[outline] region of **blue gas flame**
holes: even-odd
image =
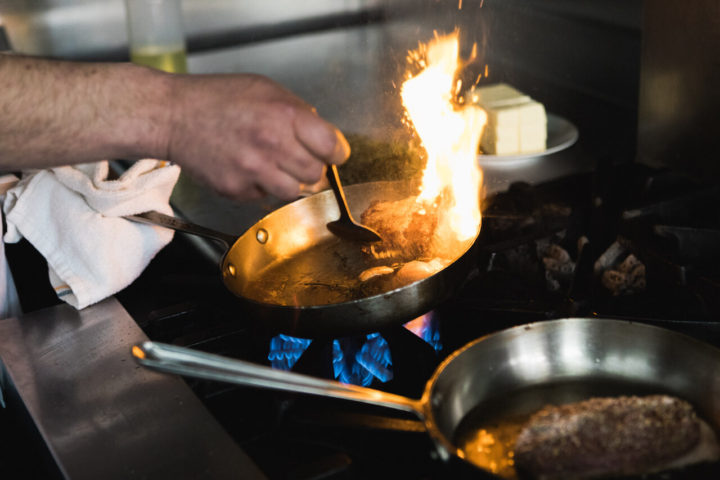
[[[392,379],[393,375],[391,368],[392,362],[388,342],[377,333],[366,335],[364,343],[358,347],[358,342],[345,339],[333,340],[333,368],[335,378],[344,383],[349,383],[366,386],[370,385],[375,377],[382,382],[386,382]]]
[[[270,342],[270,348],[268,358],[273,368],[284,370],[290,370],[295,364],[309,346],[313,340],[294,337],[282,334],[272,338]]]
[[[368,386],[376,379],[381,382],[387,382],[393,378],[392,359],[389,344],[379,333],[373,333],[366,336],[343,338],[334,340],[332,345],[333,349],[333,374],[337,380],[344,383]],[[271,339],[268,357],[273,368],[284,370],[290,370],[309,346],[312,340],[283,335],[279,335]],[[437,351],[442,349],[438,325],[432,314],[427,314],[406,324],[405,327],[430,344]]]

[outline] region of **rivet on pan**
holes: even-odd
[[[265,229],[261,228],[257,231],[256,237],[257,241],[262,244],[266,243],[269,237],[268,233]]]
[[[236,273],[236,269],[233,264],[228,264],[227,269],[227,273],[228,271],[229,275],[234,277]]]

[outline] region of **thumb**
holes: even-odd
[[[298,110],[298,112],[294,119],[294,129],[297,140],[309,151],[315,156],[323,160],[327,163],[336,164],[341,164],[345,162],[350,154],[350,147],[344,135],[335,127],[321,118],[311,110]]]

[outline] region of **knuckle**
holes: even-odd
[[[282,145],[282,139],[276,128],[265,128],[258,126],[255,130],[253,136],[256,145],[260,148],[266,150],[276,150]]]
[[[241,170],[244,174],[249,175],[254,178],[259,175],[262,171],[263,167],[263,163],[259,159],[254,156],[246,155],[239,158],[237,163]]]
[[[276,107],[280,113],[287,118],[291,120],[297,116],[298,110],[298,106],[288,101],[276,101]]]

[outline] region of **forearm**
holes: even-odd
[[[0,54],[0,169],[15,170],[89,162],[110,158],[163,158],[167,153],[169,84],[167,74],[125,63],[92,63],[66,62]]]
[[[119,158],[125,159],[154,158],[174,161],[188,173],[223,195],[239,200],[253,198],[269,193],[285,199],[297,198],[302,184],[313,184],[321,179],[324,165],[344,162],[350,153],[347,141],[335,127],[319,117],[307,103],[267,78],[255,75],[173,75],[126,63],[94,63],[66,62],[0,54],[0,169],[13,171]]]

